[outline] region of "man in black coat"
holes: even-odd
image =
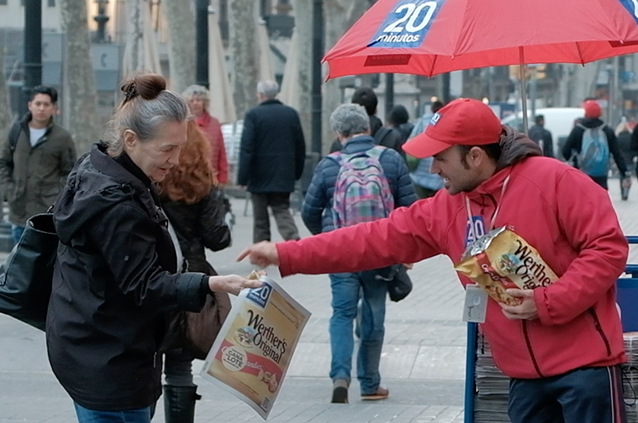
[[[295,189],[295,183],[302,175],[305,159],[305,142],[298,114],[294,109],[283,104],[275,98],[279,90],[278,84],[273,81],[259,81],[257,88],[260,104],[248,112],[244,119],[240,148],[238,176],[238,184],[246,187],[251,194],[254,215],[253,242],[271,241],[268,207],[272,210],[280,234],[285,240],[299,239],[298,231],[290,211],[290,195]]]
[[[541,147],[543,151],[543,155],[547,157],[555,157],[553,149],[553,142],[552,135],[544,126],[544,115],[537,115],[535,118],[535,123],[529,130],[529,138],[536,142]]]

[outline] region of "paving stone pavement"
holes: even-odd
[[[463,291],[447,257],[436,257],[417,264],[410,273],[415,285],[413,293],[400,303],[388,303],[385,340],[381,363],[382,382],[391,390],[389,399],[377,402],[360,402],[356,380],[350,388],[351,405],[330,405],[331,383],[328,377],[330,361],[328,323],[331,312],[328,276],[292,276],[282,280],[275,269],[269,269],[270,276],[278,280],[289,293],[313,313],[303,333],[277,401],[269,417],[269,422],[314,423],[335,422],[458,423],[464,420],[463,398],[465,362],[466,326],[461,320]],[[0,423],[29,422],[59,423],[76,421],[71,400],[52,375],[47,359],[43,333],[0,314]],[[196,405],[196,422],[262,422],[261,418],[249,406],[197,375],[196,382],[203,397]],[[235,257],[251,241],[252,219],[249,206],[244,217],[245,200],[233,198],[232,203],[237,219],[233,234],[233,245],[225,251],[209,254],[209,259],[220,273],[248,274],[253,267],[247,263],[235,263]],[[610,193],[624,231],[629,235],[638,235],[638,187],[631,193],[629,201],[621,201],[617,181],[610,180]],[[163,407],[160,400],[154,422],[163,423]],[[295,218],[303,237],[308,235],[297,212]],[[630,262],[638,263],[638,247],[631,250]],[[195,374],[201,370],[202,362],[197,360],[193,365]],[[281,240],[272,221],[273,240]]]

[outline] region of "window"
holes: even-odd
[[[48,7],[54,7],[56,6],[55,1],[56,0],[47,0],[47,3]]]
[[[0,0],[0,6],[3,5],[7,5],[7,0]]]

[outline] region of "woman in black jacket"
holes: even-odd
[[[205,248],[216,251],[229,247],[231,240],[231,232],[224,219],[225,210],[221,193],[217,187],[218,182],[210,160],[210,144],[195,122],[188,121],[187,140],[180,153],[179,163],[159,185],[159,189],[162,206],[174,229],[183,255],[188,264],[188,270],[216,275],[215,269],[206,261]],[[230,301],[224,299],[220,293],[216,293],[217,304],[209,300],[199,315],[186,312],[175,313],[176,324],[174,333],[169,334],[173,347],[165,354],[165,364],[164,407],[166,423],[193,423],[195,402],[198,397],[192,374],[192,360],[196,358],[205,359],[205,354],[193,348],[193,340],[186,335],[186,327],[193,318],[199,318],[209,332],[216,326],[217,311],[227,303],[230,309]],[[197,337],[207,337],[212,346],[213,337],[198,333]]]
[[[161,182],[178,161],[180,151],[186,140],[187,105],[181,97],[165,89],[166,81],[160,75],[141,75],[127,80],[122,87],[125,97],[111,122],[112,132],[105,143],[96,144],[76,165],[54,207],[54,220],[60,240],[47,319],[46,336],[50,363],[58,380],[73,399],[79,422],[150,422],[155,404],[161,393],[161,356],[158,352],[166,331],[166,313],[178,309],[199,311],[212,291],[224,291],[236,294],[244,287],[258,287],[258,283],[235,275],[210,277],[202,273],[180,273],[182,261],[168,231],[168,220],[160,207],[153,183]]]

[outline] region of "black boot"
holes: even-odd
[[[164,385],[164,401],[165,423],[194,423],[194,413],[196,400],[201,399],[201,396],[196,393],[197,386],[188,387],[184,386],[178,386]]]

